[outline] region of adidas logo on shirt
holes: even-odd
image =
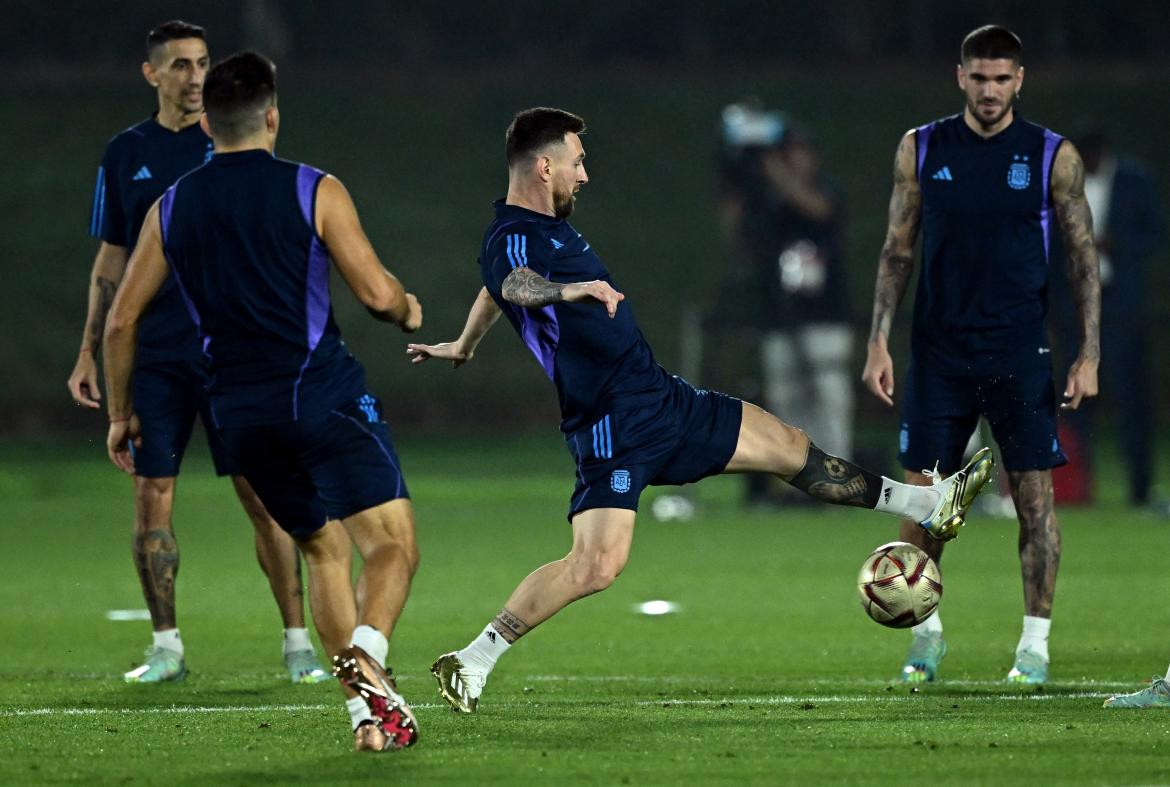
[[[933,180],[949,181],[953,181],[954,179],[951,174],[948,166],[944,166],[931,176]]]
[[[148,167],[143,165],[132,178],[133,181],[140,181],[150,179],[153,177]]]
[[[564,244],[555,239],[550,239],[551,244],[553,245],[554,249],[558,249],[562,248]]]

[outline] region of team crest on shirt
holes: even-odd
[[[631,486],[630,481],[630,473],[626,470],[615,470],[611,475],[610,485],[612,490],[618,493],[624,493],[629,491]]]
[[[1013,155],[1013,163],[1009,166],[1007,180],[1009,187],[1016,190],[1022,190],[1028,187],[1030,183],[1030,167],[1028,163],[1028,156],[1022,155]]]

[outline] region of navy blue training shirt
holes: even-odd
[[[262,149],[215,155],[209,163],[181,178],[163,197],[159,207],[163,247],[173,275],[200,334],[211,372],[210,392],[212,415],[217,426],[227,428],[283,423],[322,415],[365,392],[364,369],[345,347],[333,317],[329,287],[330,253],[315,230],[316,194],[324,173],[306,165],[278,159]]]
[[[979,375],[1011,373],[1049,351],[1044,327],[1049,254],[1056,226],[1051,194],[1052,165],[1062,137],[1017,115],[1009,126],[991,138],[983,139],[966,125],[962,114],[935,121],[916,129],[917,173],[922,195],[922,266],[915,301],[912,344],[915,359],[946,373]]]
[[[212,143],[197,123],[176,132],[163,127],[152,117],[118,134],[108,143],[98,171],[90,219],[90,234],[112,245],[124,247],[132,252],[148,209],[179,177],[209,160],[213,149]],[[172,279],[169,276],[140,322],[136,364],[176,361],[191,362],[199,359],[199,347],[194,326]]]
[[[494,203],[496,217],[486,230],[479,260],[485,287],[556,386],[562,415],[561,431],[569,434],[608,413],[625,411],[665,399],[668,375],[655,361],[651,350],[637,325],[628,299],[620,302],[612,319],[599,301],[554,304],[539,308],[524,308],[508,302],[500,294],[503,281],[517,267],[528,267],[555,283],[573,283],[602,280],[619,289],[589,243],[566,221],[498,201]]]

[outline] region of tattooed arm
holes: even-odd
[[[1066,140],[1058,150],[1054,160],[1051,185],[1052,198],[1067,254],[1067,272],[1071,292],[1077,307],[1081,326],[1081,343],[1079,353],[1069,371],[1062,409],[1076,410],[1083,398],[1096,396],[1098,391],[1097,372],[1100,354],[1100,316],[1101,298],[1098,256],[1094,242],[1093,221],[1084,190],[1084,165],[1075,147]]]
[[[90,279],[87,313],[81,345],[76,363],[67,383],[71,395],[78,404],[93,409],[99,408],[101,395],[98,380],[96,356],[101,344],[106,318],[125,270],[128,258],[128,250],[124,247],[102,242],[95,257]]]
[[[618,304],[625,296],[611,287],[608,283],[600,280],[586,282],[563,284],[552,282],[528,267],[517,267],[504,280],[501,286],[501,293],[504,299],[519,306],[537,308],[560,302],[581,302],[596,300],[604,304],[611,319],[616,313]]]
[[[895,312],[905,292],[913,267],[913,253],[921,218],[921,197],[916,168],[916,133],[911,131],[903,136],[896,153],[887,234],[880,256],[875,290],[873,315],[863,380],[870,391],[887,404],[892,405],[894,388],[893,365],[887,343]]]

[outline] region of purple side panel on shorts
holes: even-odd
[[[550,304],[538,310],[524,308],[520,309],[521,335],[525,343],[536,357],[550,380],[554,378],[555,355],[559,342],[559,324],[555,315],[554,306]]]
[[[1050,176],[1057,149],[1064,138],[1045,128],[1044,133],[1044,151],[1043,155],[1041,184],[1042,190],[1042,204],[1040,216],[1046,262],[1048,261],[1050,244],[1051,220],[1053,209],[1051,198],[1051,191]]]
[[[935,127],[937,121],[933,121],[916,129],[916,154],[917,158],[916,175],[920,181],[930,137]]]
[[[293,390],[293,420],[298,419],[298,394],[300,382],[325,329],[330,310],[329,275],[329,256],[324,244],[317,234],[315,227],[315,197],[319,183],[324,176],[323,172],[307,165],[300,164],[297,175],[297,198],[302,215],[312,234],[308,254],[305,287],[305,305],[307,353]]]

